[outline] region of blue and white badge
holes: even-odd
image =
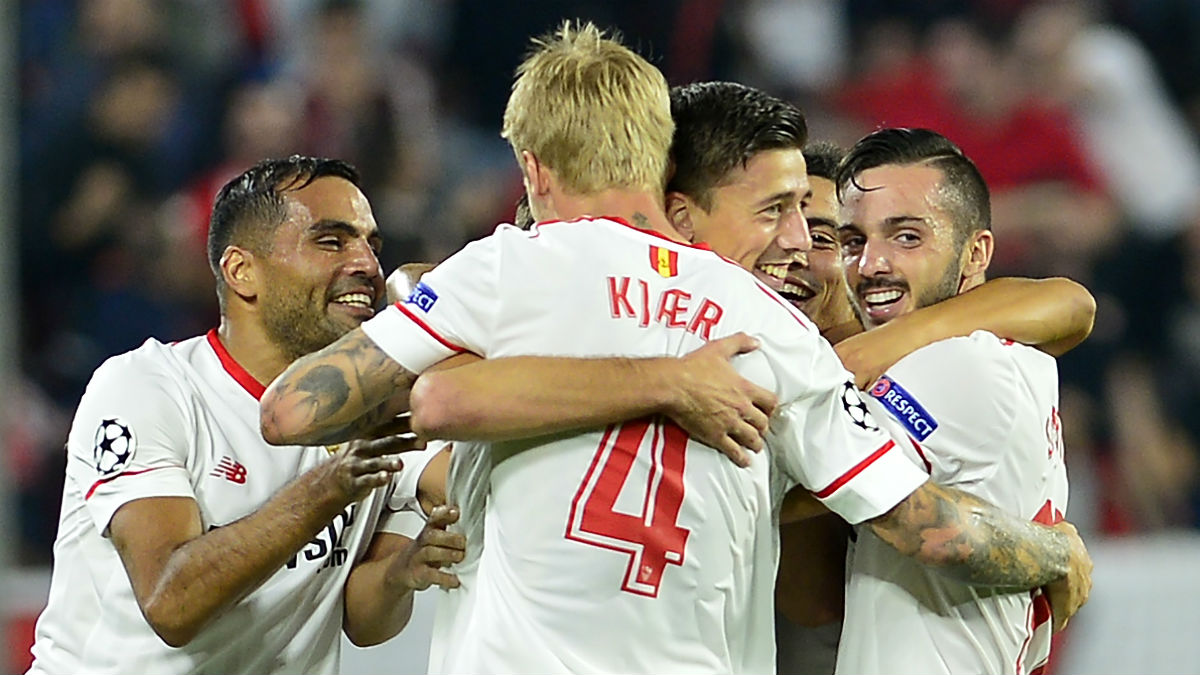
[[[423,282],[419,282],[412,290],[405,302],[418,308],[427,313],[430,311],[438,299],[438,295],[428,285]]]
[[[869,392],[870,396],[879,400],[888,412],[896,419],[919,441],[923,441],[938,428],[938,423],[909,392],[889,377],[883,375],[872,387]]]

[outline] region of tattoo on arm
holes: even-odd
[[[357,329],[333,344],[292,364],[273,386],[275,402],[271,416],[277,423],[286,417],[292,424],[278,423],[278,428],[299,429],[300,442],[308,444],[333,443],[360,437],[401,411],[396,404],[397,396],[408,393],[416,377],[389,357],[361,330]]]
[[[1061,532],[1016,518],[967,493],[927,482],[889,512],[868,522],[873,531],[902,554],[939,569],[942,573],[965,583],[1023,590],[1039,587],[1063,577],[1068,571],[1069,543]]]

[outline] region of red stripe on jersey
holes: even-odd
[[[116,478],[123,476],[130,476],[144,473],[159,469],[167,468],[169,467],[154,467],[135,471],[124,472],[98,480],[90,487],[85,496],[85,500],[90,499],[99,486]]]
[[[261,399],[266,387],[243,368],[232,356],[227,350],[219,338],[216,329],[211,329],[206,335],[207,340],[213,349],[226,372],[252,396],[257,400]]]
[[[399,301],[394,304],[399,310],[441,344],[447,348],[457,353],[461,353],[469,351],[465,348],[457,345],[444,338],[423,321],[404,306],[403,301]]]
[[[795,319],[802,326],[806,329],[809,328],[808,324],[795,313],[795,309],[772,290],[762,284],[755,278],[756,287],[774,301],[785,309],[791,317]]]
[[[895,446],[894,441],[890,440],[889,441],[842,475],[825,488],[813,493],[817,497],[823,499],[830,496],[840,488],[859,474]]]
[[[925,453],[923,448],[915,439],[910,436],[909,439],[911,443],[923,462],[927,473],[931,475],[932,473],[932,466]]]

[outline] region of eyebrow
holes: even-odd
[[[328,233],[340,233],[352,237],[356,237],[360,235],[359,229],[345,221],[333,219],[323,219],[313,224],[308,228],[310,232],[318,235]],[[378,229],[369,232],[366,236],[369,241],[373,244],[379,244],[383,241]]]
[[[893,229],[912,224],[917,224],[928,225],[927,219],[921,217],[909,215],[887,217],[883,222],[883,226],[887,228]],[[854,223],[848,223],[837,226],[839,232],[844,230],[853,229],[861,232],[861,227]]]
[[[839,226],[837,222],[831,219],[823,218],[816,218],[808,217],[806,219],[810,227],[821,226],[829,227],[835,230],[839,229]]]
[[[782,200],[789,200],[794,199],[796,194],[795,191],[788,190],[776,193],[759,201],[756,205],[756,208],[760,208],[765,207]]]

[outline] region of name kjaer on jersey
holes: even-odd
[[[663,290],[652,304],[650,296],[650,284],[645,280],[636,278],[636,289],[631,293],[634,279],[626,276],[618,277],[606,277],[611,317],[618,319],[636,319],[640,327],[648,327],[651,321],[662,324],[669,328],[683,328],[707,341],[725,312],[721,306],[707,297],[702,297],[697,305],[692,304],[693,295],[676,287]]]

